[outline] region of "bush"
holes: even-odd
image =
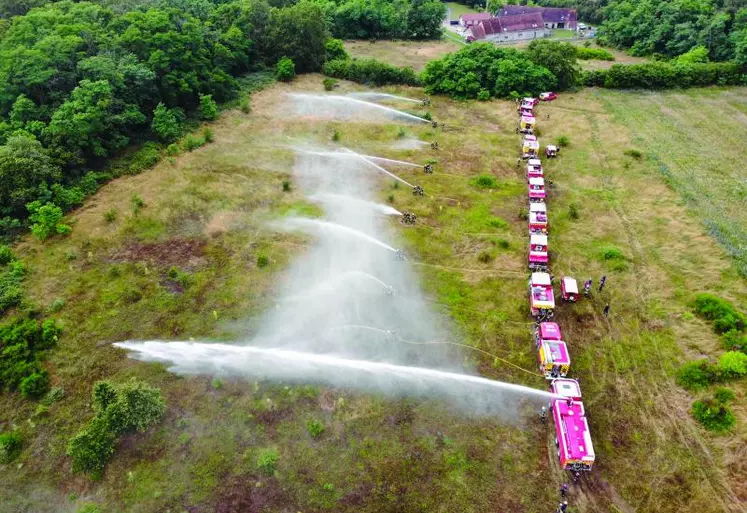
[[[720,433],[730,430],[735,425],[735,417],[726,404],[720,401],[715,398],[696,401],[693,405],[692,409],[692,413],[695,419],[708,430]]]
[[[577,50],[576,55],[578,59],[585,60],[594,60],[615,61],[615,56],[606,50],[599,48],[577,47],[576,50]]]
[[[486,89],[482,89],[478,92],[477,96],[477,100],[482,101],[488,101],[490,98],[490,91]]]
[[[22,445],[22,442],[20,434],[13,432],[0,433],[0,464],[7,464],[13,461],[20,453]]]
[[[570,142],[569,138],[564,135],[562,135],[556,138],[556,142],[557,146],[561,147],[565,147],[569,146]]]
[[[740,350],[744,352],[747,351],[747,333],[739,331],[735,329],[732,329],[722,335],[722,340],[724,347],[728,350]]]
[[[572,220],[578,220],[580,217],[580,208],[578,204],[576,203],[570,203],[569,206],[568,210],[569,218]]]
[[[270,264],[269,259],[266,255],[258,255],[257,260],[257,267],[262,268],[266,267]]]
[[[30,213],[29,219],[32,223],[31,230],[34,236],[41,240],[45,240],[54,234],[59,234],[64,235],[70,232],[70,227],[59,222],[62,220],[63,214],[62,209],[52,203],[41,204],[39,201],[26,205]]]
[[[314,419],[310,419],[306,425],[307,431],[312,438],[317,438],[321,436],[325,429],[325,427],[323,423],[319,421]]]
[[[179,146],[176,143],[172,143],[167,146],[166,151],[167,155],[171,156],[175,156],[179,154],[181,150],[180,150]]]
[[[328,77],[323,79],[323,84],[325,91],[331,91],[335,88],[337,84],[337,80]]]
[[[118,214],[117,210],[112,208],[104,213],[104,218],[107,223],[112,223],[116,221],[117,215]]]
[[[583,84],[589,86],[599,86],[607,88],[634,89],[661,89],[715,85],[739,85],[743,79],[737,64],[730,62],[685,64],[679,63],[649,62],[650,63],[628,65],[614,64],[607,70],[597,70],[583,74]]]
[[[160,148],[155,142],[146,142],[132,157],[128,169],[128,173],[133,174],[139,173],[141,171],[154,167],[161,159]]]
[[[84,428],[70,440],[66,453],[72,458],[73,472],[100,473],[113,453],[117,438],[126,433],[136,431],[143,431],[162,417],[166,407],[160,391],[141,382],[133,380],[121,385],[114,385],[107,381],[96,382],[93,391],[93,400],[95,415]]]
[[[341,133],[339,130],[335,129],[333,132],[331,139],[335,142],[339,141],[341,137]]]
[[[183,113],[177,111],[177,109],[168,109],[163,103],[159,103],[153,113],[153,119],[151,125],[153,131],[163,142],[171,142],[175,140],[180,136],[181,130],[180,122],[184,117]]]
[[[15,256],[9,246],[0,244],[0,266],[4,266],[15,260]]]
[[[338,59],[348,59],[348,55],[344,47],[343,41],[339,39],[329,38],[325,43],[325,49],[326,61],[332,61]]]
[[[205,127],[202,132],[204,141],[207,143],[212,143],[214,140],[214,133],[212,129],[208,127]]]
[[[372,59],[336,59],[325,64],[323,68],[324,75],[334,78],[348,80],[367,85],[379,86],[388,85],[407,85],[416,86],[420,84],[418,77],[411,67],[400,68]]]
[[[41,403],[46,406],[50,406],[55,403],[63,399],[64,395],[64,389],[61,387],[52,387],[42,399]]]
[[[716,374],[710,364],[705,360],[697,360],[685,363],[679,370],[677,374],[677,384],[686,389],[692,391],[706,388],[716,380]]]
[[[490,252],[486,251],[481,251],[478,255],[477,260],[482,263],[488,263],[493,260],[494,257]]]
[[[631,149],[624,151],[624,155],[629,156],[637,160],[641,160],[643,156],[643,154],[640,150],[634,149]]]
[[[243,113],[247,114],[251,112],[251,106],[250,99],[248,96],[243,98],[242,99],[240,103],[240,109]]]
[[[264,474],[271,477],[275,472],[277,462],[279,458],[279,453],[274,449],[264,449],[259,452],[257,459],[257,469]]]
[[[25,267],[20,261],[14,261],[4,266],[0,267],[0,314],[11,308],[19,305],[23,297],[22,282],[26,273]]]
[[[185,138],[184,143],[184,148],[188,151],[193,151],[201,147],[205,144],[205,138],[195,136],[190,134]]]
[[[47,371],[39,371],[41,372],[36,372],[28,376],[21,381],[20,390],[22,396],[29,399],[37,399],[42,397],[49,389],[49,377]]]
[[[494,176],[490,175],[481,175],[470,181],[477,187],[485,189],[492,188],[496,187],[497,182]]]
[[[287,57],[283,57],[277,62],[275,70],[275,75],[277,79],[284,82],[288,82],[294,79],[296,74],[294,61]]]
[[[717,365],[717,369],[722,376],[727,379],[736,379],[747,375],[747,354],[735,351],[730,351],[721,355]]]
[[[291,182],[288,180],[283,180],[282,185],[282,190],[285,192],[290,192],[291,190]]]
[[[202,119],[210,121],[216,119],[218,114],[218,110],[216,102],[213,100],[212,95],[199,95],[199,109]]]
[[[141,196],[140,197],[137,193],[133,193],[131,197],[131,204],[132,202],[134,212],[136,213],[146,206],[145,202],[144,201]]]
[[[726,333],[733,330],[738,331],[742,331],[746,325],[746,321],[744,315],[737,311],[732,304],[728,301],[711,294],[697,294],[694,304],[695,313],[707,320],[713,321],[714,330],[718,333]]]
[[[622,261],[627,260],[623,253],[620,249],[614,246],[606,246],[601,249],[600,254],[602,259],[606,261]]]

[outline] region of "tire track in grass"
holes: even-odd
[[[700,449],[703,456],[716,468],[711,452],[702,441],[696,429],[690,422],[686,423],[690,437],[686,437],[679,425],[682,411],[675,419],[670,414],[665,414],[666,422],[677,434],[680,441],[692,456],[697,459],[698,457],[689,442],[690,438],[696,442]],[[638,253],[639,263],[644,262],[642,249],[635,234],[632,230],[630,222],[622,206],[616,202],[612,204],[613,210],[619,217],[633,248]],[[737,504],[739,504],[739,500],[723,478],[717,488],[711,480],[710,476],[698,465],[699,472],[717,497],[720,504],[726,509],[731,509],[724,501],[718,492],[718,488]],[[594,154],[599,156],[607,172],[607,177],[611,176],[610,167],[596,134],[596,121],[591,114],[586,114],[594,128],[591,139],[594,149]],[[657,403],[665,404],[668,394],[663,394],[659,382],[647,380],[652,385],[653,397]],[[670,376],[662,364],[664,356],[658,343],[653,345],[658,357],[660,371],[666,382],[670,381]],[[632,379],[630,381],[642,397],[646,397],[638,385],[639,374],[631,372]],[[636,122],[638,126],[644,127],[648,125],[634,114],[634,109],[625,110]],[[642,338],[633,332],[633,336],[638,343],[639,347],[643,346]],[[640,272],[636,269],[635,274],[637,283],[635,288],[639,290]],[[644,404],[645,408],[650,419],[655,420],[655,416],[651,415],[651,410]],[[644,285],[642,289],[646,291],[646,296],[648,301],[648,287]],[[645,316],[641,314],[640,318],[645,320]],[[633,263],[635,267],[638,267],[637,263]],[[617,327],[618,334],[622,334]],[[660,413],[666,413],[662,409]],[[608,106],[608,102],[603,102]]]

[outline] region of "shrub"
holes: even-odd
[[[22,443],[20,434],[13,432],[7,432],[5,433],[0,433],[0,464],[7,464],[13,461],[20,454]]]
[[[497,182],[494,176],[490,175],[480,175],[472,180],[473,185],[477,186],[477,187],[485,189],[492,188],[496,187]]]
[[[340,140],[341,136],[341,132],[339,130],[335,129],[331,138],[332,140],[336,142]]]
[[[386,85],[408,85],[417,86],[420,82],[416,73],[411,67],[400,68],[372,59],[336,59],[326,63],[323,68],[324,75],[334,78],[348,80],[367,85],[381,86]]]
[[[94,503],[87,503],[77,510],[76,511],[75,513],[101,513],[101,511],[98,505]]]
[[[243,113],[247,114],[251,112],[251,106],[250,99],[248,96],[241,99],[240,104],[240,109]]]
[[[569,206],[568,210],[569,218],[572,220],[578,220],[580,217],[580,208],[578,204],[576,203],[570,203]]]
[[[562,135],[556,138],[556,142],[557,146],[561,147],[565,147],[569,146],[570,142],[569,138],[564,135]]]
[[[284,192],[288,192],[291,191],[291,182],[288,180],[283,180],[282,185],[282,189]]]
[[[325,427],[323,423],[319,421],[314,419],[309,419],[306,424],[307,431],[312,438],[317,438],[321,436],[325,429]]]
[[[344,47],[343,41],[339,39],[329,38],[325,43],[325,49],[326,61],[332,61],[338,59],[348,59],[349,57]]]
[[[57,387],[52,387],[42,399],[41,403],[46,406],[49,406],[61,400],[64,396],[64,388],[55,386]]]
[[[606,50],[599,48],[590,48],[585,46],[583,47],[577,47],[576,57],[581,60],[594,60],[615,61],[615,56]]]
[[[193,151],[201,147],[205,144],[205,138],[195,136],[190,134],[185,138],[184,143],[184,148],[188,151]]]
[[[204,139],[206,143],[212,143],[214,140],[214,133],[212,129],[206,126],[203,130],[202,135],[203,133],[203,139]]]
[[[625,151],[624,150],[624,155],[629,156],[634,159],[638,160],[642,159],[643,155],[643,154],[640,150],[634,149],[630,149]]]
[[[720,433],[730,430],[735,425],[735,417],[726,404],[715,398],[701,400],[694,402],[692,409],[692,413],[695,419],[708,430]]]
[[[104,218],[107,223],[113,223],[115,220],[116,222],[117,214],[118,213],[116,209],[112,208],[104,213]]]
[[[407,135],[407,131],[402,127],[398,127],[397,133],[396,136],[398,139],[402,139],[406,137]]]
[[[137,193],[133,193],[131,197],[131,202],[133,206],[133,211],[136,213],[146,206],[145,202],[144,201],[141,196],[140,197]]]
[[[21,381],[20,388],[21,395],[26,398],[33,399],[41,398],[49,389],[49,377],[47,371],[39,371],[41,372],[36,372],[26,377]]]
[[[730,351],[721,355],[717,365],[717,369],[724,378],[731,379],[739,378],[747,375],[747,354],[735,351]]]
[[[738,65],[733,62],[703,63],[677,63],[650,62],[642,64],[634,64],[630,65],[614,64],[607,70],[597,70],[583,74],[583,84],[589,86],[599,86],[607,88],[636,89],[660,89],[714,85],[740,85],[742,78]]]
[[[477,96],[477,100],[482,101],[488,101],[490,98],[490,91],[487,89],[482,89],[478,92]]]
[[[732,330],[739,331],[745,329],[746,321],[744,315],[737,311],[732,304],[728,301],[711,294],[702,293],[697,295],[694,303],[695,312],[702,317],[707,320],[713,321],[714,330],[718,333],[726,333]]]
[[[257,258],[257,267],[262,268],[267,267],[269,264],[269,258],[265,255],[258,255]]]
[[[45,240],[55,233],[63,235],[69,233],[70,227],[59,222],[62,220],[63,214],[62,209],[52,203],[42,204],[38,201],[26,205],[30,213],[29,219],[32,223],[31,230],[34,236],[41,240]]]
[[[8,264],[15,259],[15,257],[10,247],[6,245],[0,244],[0,266],[4,266]]]
[[[510,246],[510,242],[506,239],[501,238],[496,241],[497,246],[501,248],[502,249],[508,249]]]
[[[739,331],[735,329],[732,329],[722,335],[722,340],[724,347],[728,350],[736,350],[747,351],[747,333]]]
[[[718,387],[714,392],[714,399],[719,402],[723,404],[728,403],[736,398],[735,393],[730,389],[722,387]]]
[[[335,88],[337,84],[337,80],[328,77],[323,79],[323,86],[326,92],[327,91],[331,91]]]
[[[167,155],[171,156],[175,156],[179,154],[181,150],[180,150],[179,146],[176,143],[172,143],[167,146],[166,151]]]
[[[622,251],[618,248],[614,246],[606,246],[601,249],[600,254],[601,258],[606,261],[624,260],[626,259]]]
[[[20,304],[23,297],[23,292],[21,284],[26,274],[25,266],[20,261],[14,261],[4,266],[0,267],[0,314],[11,308]]]
[[[277,79],[284,82],[288,82],[294,79],[296,74],[295,67],[295,63],[288,57],[282,57],[277,63],[275,69],[275,75]]]
[[[707,388],[716,379],[716,375],[711,365],[705,360],[697,360],[685,363],[679,370],[677,374],[677,384],[690,391]]]
[[[171,142],[177,139],[181,132],[180,120],[185,116],[181,112],[177,113],[177,109],[168,109],[163,103],[159,103],[153,113],[153,119],[151,125],[153,131],[163,142]]]
[[[477,258],[479,262],[484,263],[488,263],[493,260],[494,257],[490,252],[486,251],[482,251],[478,254]]]
[[[218,114],[218,110],[216,102],[213,100],[212,95],[199,95],[199,109],[202,119],[210,121],[216,119]]]
[[[257,469],[264,474],[268,476],[271,476],[275,473],[277,462],[279,458],[279,453],[274,449],[264,449],[259,452],[257,459]]]
[[[97,473],[101,472],[114,451],[114,446],[118,437],[128,432],[143,431],[162,417],[166,407],[160,391],[141,382],[133,380],[117,386],[107,381],[97,382],[93,390],[93,400],[95,415],[84,428],[70,440],[66,452],[72,459],[74,472],[86,472]]]

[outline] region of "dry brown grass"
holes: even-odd
[[[365,58],[374,58],[398,66],[409,66],[418,71],[422,71],[427,63],[432,60],[437,59],[448,53],[458,50],[464,45],[446,39],[434,41],[378,41],[374,42],[368,41],[351,40],[345,42],[345,47],[352,57]]]

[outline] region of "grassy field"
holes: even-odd
[[[549,512],[557,506],[557,487],[569,477],[557,468],[552,431],[530,415],[519,425],[457,415],[436,400],[391,399],[339,389],[174,376],[161,366],[132,362],[109,342],[131,338],[235,340],[252,332],[258,314],[272,306],[274,281],[310,241],[266,230],[266,222],[290,211],[313,212],[299,191],[282,192],[293,157],[285,148],[290,139],[327,143],[336,129],[342,144],[368,153],[420,162],[437,159],[434,175],[408,170],[403,177],[425,187],[424,199],[382,180],[380,198],[417,215],[420,224],[409,228],[393,223],[435,309],[452,322],[460,341],[531,369],[535,362],[525,297],[526,197],[523,172],[515,163],[519,147],[513,102],[459,102],[433,97],[432,117],[464,129],[443,131],[419,125],[406,127],[407,137],[439,142],[441,151],[396,149],[402,140],[397,124],[346,123],[288,116],[282,96],[291,91],[323,91],[320,75],[307,75],[253,95],[253,113],[226,112],[214,126],[217,142],[139,175],[113,181],[71,216],[73,234],[44,244],[26,240],[17,250],[31,270],[27,287],[42,309],[61,298],[65,306],[55,315],[67,330],[48,361],[54,384],[65,388],[65,397],[42,415],[17,395],[0,395],[0,431],[16,425],[26,439],[20,460],[0,468],[3,490],[0,512],[72,512],[86,501],[99,503],[105,512],[456,512]],[[556,276],[609,277],[603,294],[557,311],[571,349],[573,375],[581,380],[597,453],[598,468],[569,493],[573,512],[741,512],[747,498],[744,441],[747,436],[744,383],[737,383],[739,424],[733,433],[715,438],[699,428],[687,413],[693,398],[674,384],[673,374],[682,360],[718,354],[720,346],[710,327],[693,316],[688,304],[696,292],[709,291],[747,305],[747,289],[727,254],[705,231],[703,206],[678,194],[694,167],[710,175],[697,182],[713,204],[732,204],[734,196],[718,196],[719,173],[738,178],[743,169],[736,157],[708,167],[702,159],[713,158],[719,141],[731,141],[730,156],[740,152],[735,133],[744,132],[744,89],[641,95],[641,105],[623,93],[587,90],[539,107],[542,146],[562,134],[571,140],[558,159],[549,163],[552,268]],[[72,474],[64,446],[91,415],[89,395],[93,381],[107,377],[119,382],[133,375],[161,388],[170,406],[164,421],[147,432],[124,438],[100,482]],[[544,388],[545,382],[479,353],[466,353],[464,365],[488,377]],[[381,42],[369,45],[390,52],[396,64],[427,59],[417,52],[438,44],[395,46]],[[268,450],[278,455],[276,470],[265,475],[256,463]],[[712,123],[698,106],[729,113],[729,121]],[[168,278],[171,266],[191,276],[186,288]],[[390,88],[385,91],[419,99],[421,89]],[[324,424],[322,436],[312,437],[306,427],[311,419]],[[480,174],[493,176],[495,185],[481,189],[473,179]],[[666,140],[649,125],[680,132]],[[135,211],[131,195],[140,194],[147,206]],[[115,207],[117,221],[106,222],[103,214]],[[643,159],[625,155],[631,148],[643,151]],[[609,320],[600,314],[606,303],[612,305]],[[361,87],[342,83],[341,94]],[[257,266],[259,256],[269,257],[269,266]]]
[[[450,19],[458,19],[461,15],[466,14],[471,14],[480,12],[466,5],[455,2],[446,2],[446,5],[450,12]]]
[[[437,41],[372,41],[353,40],[345,41],[345,47],[351,56],[359,58],[375,58],[399,66],[409,66],[418,71],[422,71],[428,62],[439,58],[448,53],[459,50],[464,45],[449,39],[445,38]]]

